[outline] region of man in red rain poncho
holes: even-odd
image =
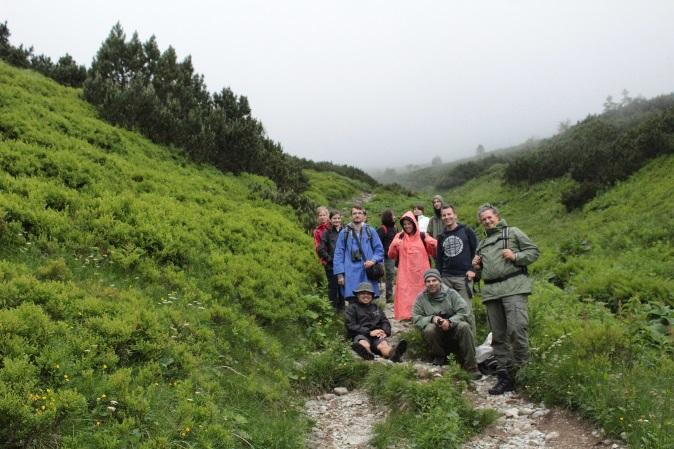
[[[400,220],[403,231],[396,236],[390,246],[388,253],[389,258],[397,260],[398,264],[394,298],[394,319],[399,320],[410,320],[412,316],[412,310],[417,296],[425,287],[423,273],[430,268],[429,257],[435,257],[437,245],[437,241],[429,235],[420,233],[416,218],[412,212],[408,210]]]

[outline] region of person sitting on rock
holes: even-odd
[[[391,334],[391,325],[383,311],[373,302],[374,292],[370,282],[361,282],[354,291],[358,300],[348,306],[345,316],[345,324],[352,342],[352,349],[366,360],[373,360],[376,353],[394,362],[399,362],[408,345],[404,339],[394,348],[390,345],[387,339]]]
[[[434,356],[433,365],[446,365],[448,353],[454,353],[461,365],[471,376],[473,380],[479,380],[482,376],[476,364],[474,341],[468,321],[469,309],[464,299],[453,289],[441,282],[440,272],[436,269],[429,269],[424,272],[425,289],[417,296],[413,311],[413,322],[422,332],[423,336]]]

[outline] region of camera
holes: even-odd
[[[433,317],[437,317],[436,316],[444,320],[448,320],[450,317],[451,316],[447,313],[443,312],[444,313],[438,313],[433,315]],[[437,325],[439,326],[440,325],[436,323],[436,325]]]

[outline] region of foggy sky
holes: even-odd
[[[237,94],[248,96],[254,116],[261,120],[269,136],[282,144],[287,153],[316,160],[326,160],[369,168],[429,162],[436,154],[446,161],[472,155],[480,143],[490,150],[520,143],[529,138],[553,135],[562,120],[575,122],[600,111],[607,94],[619,98],[623,89],[646,98],[674,91],[674,1],[518,1],[439,1],[347,0],[133,1],[71,1],[1,0],[0,21],[8,21],[12,44],[30,45],[55,60],[67,52],[87,68],[115,22],[120,21],[129,38],[136,30],[144,42],[154,33],[162,50],[172,44],[180,59],[191,54],[196,73],[204,74],[210,92],[229,86]]]

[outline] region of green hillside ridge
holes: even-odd
[[[291,209],[271,203],[277,188],[267,179],[249,175],[233,176],[190,162],[181,152],[151,144],[147,139],[101,122],[77,90],[64,88],[36,74],[0,64],[0,437],[3,447],[303,447],[309,424],[300,411],[300,392],[319,392],[337,385],[361,385],[392,411],[377,431],[374,446],[455,447],[494,417],[472,409],[460,395],[459,369],[434,382],[417,383],[413,367],[355,363],[330,314],[323,293],[313,294],[323,277],[308,236],[299,226]],[[576,183],[566,177],[523,187],[503,183],[503,166],[494,166],[484,175],[442,195],[457,206],[461,220],[475,227],[477,205],[489,201],[499,206],[508,222],[523,229],[542,247],[542,257],[531,269],[538,282],[530,302],[532,361],[519,379],[530,396],[578,410],[616,435],[623,434],[632,447],[659,448],[674,447],[673,348],[673,187],[674,157],[664,155],[574,213],[566,213],[559,194]],[[306,171],[312,185],[306,194],[315,201],[347,210],[366,185],[333,173]],[[430,205],[430,194],[414,194],[395,187],[377,186],[366,206],[376,227],[382,209],[392,207],[399,216],[418,201]],[[484,311],[477,297],[474,301],[482,338],[486,333]],[[411,355],[423,352],[416,335],[410,335]]]
[[[325,311],[326,301],[311,293],[323,274],[315,259],[310,237],[298,226],[293,211],[263,198],[272,197],[276,187],[268,179],[246,175],[234,177],[207,166],[197,166],[176,150],[160,147],[133,133],[110,126],[96,119],[93,108],[80,99],[80,91],[62,87],[39,75],[0,63],[0,444],[5,448],[32,447],[251,447],[280,448],[301,447],[308,424],[298,410],[298,399],[291,384],[293,361],[320,343],[326,323],[316,318]]]
[[[508,223],[524,230],[541,248],[542,258],[530,268],[537,281],[530,303],[532,360],[520,379],[532,397],[576,409],[616,435],[623,434],[632,448],[674,448],[674,394],[671,387],[674,376],[674,282],[671,275],[674,271],[674,183],[674,156],[661,156],[623,182],[592,200],[580,211],[568,213],[560,201],[560,193],[574,185],[574,181],[564,178],[543,182],[527,187],[509,185],[503,181],[503,166],[494,166],[484,175],[452,190],[440,192],[446,201],[456,205],[461,221],[479,229],[475,212],[480,204],[490,202],[499,207]],[[379,225],[377,212],[391,206],[399,217],[421,194],[411,198],[384,196],[377,196],[366,206]],[[484,309],[477,294],[474,304],[480,328],[478,340],[488,333]],[[421,200],[430,207],[430,194]]]
[[[524,230],[541,247],[542,257],[530,269],[537,280],[535,292],[530,299],[532,361],[520,380],[532,397],[579,411],[616,436],[623,434],[632,448],[674,448],[674,394],[671,387],[674,376],[674,282],[671,275],[674,271],[674,192],[674,156],[660,156],[624,181],[596,197],[580,210],[569,213],[560,201],[561,193],[577,184],[567,177],[525,186],[510,185],[503,181],[504,165],[493,166],[484,174],[460,187],[440,192],[446,201],[456,205],[461,221],[479,229],[475,212],[481,203],[490,202],[498,206],[509,223]],[[431,193],[405,195],[379,187],[366,205],[372,225],[378,226],[380,211],[391,207],[399,217],[416,202],[426,204],[430,215]],[[399,431],[399,406],[393,401],[394,412],[377,437],[383,444],[410,437],[410,431]],[[487,335],[486,315],[478,294],[474,300],[480,339]],[[424,354],[417,334],[407,336],[412,343],[411,353]],[[339,205],[346,212],[352,202],[342,201]]]

